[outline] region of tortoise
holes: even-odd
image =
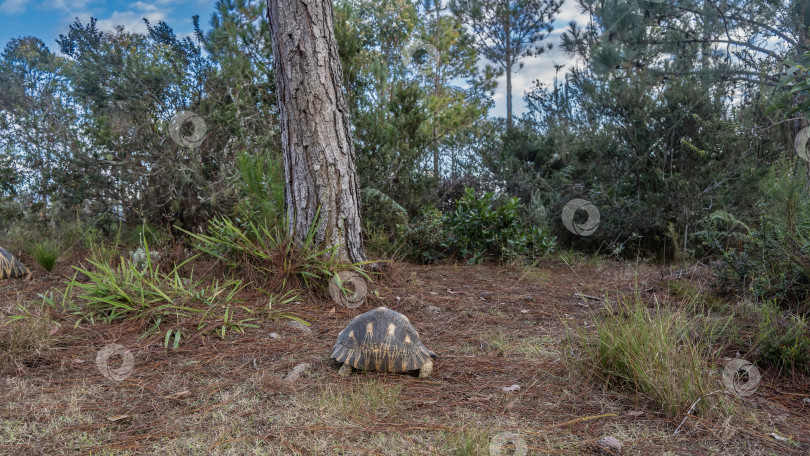
[[[343,365],[337,374],[347,376],[352,372],[353,368],[381,372],[407,372],[419,370],[419,378],[429,377],[433,369],[433,361],[436,357],[435,353],[425,347],[421,341],[418,334],[406,316],[385,307],[380,307],[357,316],[340,332],[330,358]]]
[[[25,276],[27,279],[31,277],[31,273],[29,269],[21,263],[18,259],[2,248],[0,248],[0,280],[15,278]]]

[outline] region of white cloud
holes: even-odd
[[[113,12],[109,17],[98,20],[98,29],[105,31],[115,31],[115,26],[122,25],[126,31],[136,33],[147,33],[146,25],[142,18],[148,19],[153,24],[161,20],[166,20],[166,13],[155,9],[151,11],[137,11]]]
[[[572,20],[576,21],[581,25],[583,21],[587,20],[587,16],[581,13],[582,8],[576,0],[566,0],[561,7],[559,12],[555,20],[556,23],[568,24]]]
[[[29,0],[5,0],[0,6],[0,14],[15,14],[22,13],[26,10],[26,6]]]

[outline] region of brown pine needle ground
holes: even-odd
[[[599,437],[612,434],[624,444],[623,454],[671,455],[798,455],[810,452],[810,387],[805,379],[783,380],[766,371],[755,395],[734,401],[734,413],[725,418],[689,416],[677,436],[672,433],[684,417],[667,417],[639,395],[606,387],[570,370],[562,360],[566,327],[587,329],[604,304],[584,296],[612,297],[641,288],[644,301],[675,305],[662,278],[669,273],[660,267],[606,262],[570,265],[550,259],[532,270],[498,265],[465,266],[395,264],[388,277],[369,286],[379,292],[363,308],[348,310],[325,299],[292,304],[283,310],[294,311],[313,325],[310,337],[280,321],[258,321],[259,328],[231,334],[224,341],[213,336],[184,337],[179,349],[164,349],[162,334],[141,341],[139,322],[72,326],[75,319],[51,311],[49,317],[61,325],[39,352],[17,357],[0,351],[0,454],[17,455],[131,454],[282,455],[360,454],[365,455],[489,455],[491,439],[500,432],[516,432],[525,442],[530,454],[591,454]],[[439,355],[433,375],[426,380],[410,376],[369,373],[340,378],[328,358],[338,333],[352,317],[381,304],[407,315],[428,347]],[[0,281],[0,304],[4,310],[21,303],[38,303],[37,294],[59,285],[71,271],[63,264],[50,275],[38,275],[32,282]],[[94,363],[99,349],[114,342],[132,351],[136,365],[129,377],[119,382],[104,377]],[[296,364],[310,362],[313,371],[292,385],[281,380]],[[243,290],[241,305],[261,307],[267,303],[265,294]],[[439,314],[428,313],[427,306],[441,307]],[[112,357],[111,368],[116,369],[122,358]],[[518,391],[502,390],[516,383]]]

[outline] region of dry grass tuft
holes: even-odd
[[[0,326],[0,364],[4,358],[17,362],[25,362],[35,359],[51,349],[57,340],[52,333],[57,326],[45,313],[40,313],[12,316]]]
[[[691,317],[679,311],[666,309],[656,303],[654,308],[648,309],[638,294],[633,297],[619,300],[615,303],[607,302],[605,315],[595,320],[594,334],[588,335],[584,329],[568,333],[568,342],[567,358],[571,366],[589,377],[598,379],[611,386],[640,394],[648,399],[655,408],[671,417],[682,416],[694,401],[717,390],[719,383],[717,376],[709,367],[712,357],[711,342],[704,331],[699,317]],[[698,411],[705,413],[709,411],[711,401],[705,400],[698,405]],[[716,396],[713,400],[723,402],[722,396]]]

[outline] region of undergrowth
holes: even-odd
[[[243,306],[235,306],[235,296],[242,287],[242,280],[229,280],[222,283],[215,279],[209,282],[194,279],[193,272],[187,277],[181,276],[180,271],[193,257],[177,265],[168,272],[162,272],[152,259],[148,244],[144,243],[143,248],[145,253],[143,262],[119,256],[115,265],[106,257],[108,252],[101,250],[94,251],[87,260],[88,265],[74,266],[76,273],[67,283],[60,302],[52,293],[42,296],[45,303],[78,317],[77,325],[83,322],[94,323],[98,320],[108,323],[118,320],[129,319],[142,320],[148,327],[145,337],[169,326],[166,336],[167,343],[172,336],[178,344],[183,331],[185,319],[195,315],[199,318],[196,324],[196,331],[214,333],[223,338],[230,331],[243,332],[245,328],[254,327],[254,318],[237,318],[235,310],[240,309],[240,314],[252,314],[253,310]]]
[[[753,356],[756,360],[757,364],[765,368],[774,368],[780,375],[806,374],[810,373],[810,327],[807,322],[807,317],[790,313],[781,309],[774,303],[765,303],[759,310],[759,319],[755,338],[751,350]]]
[[[32,253],[37,263],[44,269],[49,272],[51,272],[62,252],[62,247],[56,242],[50,239],[46,239],[34,244],[32,249]]]
[[[606,300],[605,314],[595,320],[592,334],[585,330],[567,331],[565,352],[567,363],[590,379],[595,379],[617,389],[628,389],[647,398],[656,409],[672,418],[686,413],[692,403],[718,389],[718,378],[708,365],[719,356],[712,346],[712,337],[722,330],[723,321],[707,325],[702,317],[663,307],[659,303],[648,309],[637,294],[634,298],[624,298],[613,302]],[[719,402],[704,400],[698,404],[697,411],[704,414]],[[725,401],[717,396],[721,404]]]
[[[336,273],[342,270],[351,269],[368,279],[370,278],[361,266],[374,262],[367,261],[347,265],[341,261],[337,254],[337,247],[323,248],[317,245],[314,240],[318,226],[317,215],[301,244],[297,245],[289,234],[286,223],[277,221],[273,223],[233,220],[227,217],[215,218],[209,222],[208,235],[185,232],[195,240],[197,249],[223,262],[234,272],[256,286],[261,286],[273,293],[282,293],[292,289],[300,289],[312,292],[325,290],[329,281]]]
[[[41,306],[37,309],[31,309],[27,306],[18,304],[12,308],[7,320],[0,327],[0,359],[7,357],[16,361],[38,356],[52,348],[57,340],[54,334],[59,325],[53,320],[45,309],[45,306]]]

